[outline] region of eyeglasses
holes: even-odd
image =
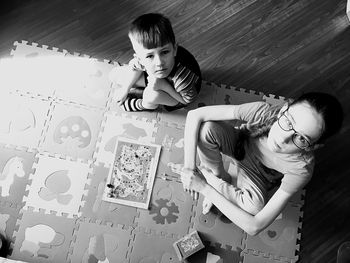
[[[294,132],[292,139],[293,143],[300,149],[305,149],[311,146],[311,143],[303,136],[294,129],[292,123],[285,114],[288,111],[289,107],[281,114],[281,115],[278,119],[278,124],[281,129],[285,131],[289,131],[293,130]]]

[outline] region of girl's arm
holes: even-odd
[[[287,203],[291,195],[283,190],[279,189],[276,192],[260,212],[258,212],[255,216],[248,213],[239,207],[228,200],[211,186],[207,184],[206,185],[201,192],[209,201],[210,201],[227,217],[235,224],[245,231],[250,235],[256,235],[272,223],[275,219],[281,212]]]
[[[233,113],[237,106],[231,105],[221,105],[217,106],[208,106],[189,111],[187,115],[184,134],[184,167],[190,170],[194,170],[196,166],[196,155],[198,135],[199,130],[201,123],[207,121],[211,121],[228,120],[233,119]]]

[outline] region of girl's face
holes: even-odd
[[[267,145],[270,150],[276,152],[289,154],[304,151],[295,144],[306,145],[305,150],[311,150],[314,144],[320,137],[323,130],[324,124],[322,116],[315,111],[308,103],[302,102],[289,107],[285,106],[282,108],[279,114],[280,119],[273,124],[269,132],[267,139]]]
[[[147,49],[141,44],[135,41],[132,41],[133,48],[140,62],[144,67],[148,75],[152,76],[156,78],[165,78],[169,75],[173,68],[175,63],[175,58],[177,50],[177,46],[170,43],[163,46],[151,49]]]

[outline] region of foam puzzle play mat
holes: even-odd
[[[110,70],[119,65],[115,62],[95,59],[88,56],[42,45],[21,41],[15,42],[6,66],[0,64],[1,83],[0,116],[0,231],[10,242],[10,254],[7,261],[74,263],[100,262],[161,263],[180,262],[179,253],[188,253],[187,262],[233,263],[296,262],[298,257],[303,208],[304,192],[298,193],[271,225],[257,236],[250,236],[231,222],[219,211],[214,208],[206,215],[202,215],[202,197],[195,201],[184,191],[179,176],[171,170],[174,165],[183,163],[183,140],[185,119],[188,110],[204,105],[225,104],[235,104],[263,100],[273,103],[281,103],[285,98],[203,81],[201,93],[196,102],[184,109],[168,112],[162,109],[152,112],[125,112],[112,101],[114,90],[108,77]],[[139,169],[139,173],[153,179],[141,184],[123,182],[123,201],[133,203],[149,202],[148,209],[119,202],[106,201],[106,183],[110,176],[110,168],[115,162],[115,148],[121,137],[134,144],[128,144],[124,142],[119,150],[124,154],[123,160],[118,159],[125,170],[130,169],[128,162],[135,152],[148,160],[149,168],[141,164],[131,169]],[[187,250],[201,243],[201,249],[191,255]],[[228,171],[232,170],[232,160],[223,156]],[[178,252],[173,245],[186,237]],[[156,169],[152,171],[152,157],[157,161]],[[148,145],[157,145],[161,148],[157,155],[157,148]],[[108,198],[115,198],[111,192]],[[151,191],[150,196],[143,193]],[[196,232],[196,236],[187,236]]]

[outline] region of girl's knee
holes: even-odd
[[[207,121],[202,123],[199,130],[199,137],[198,135],[199,143],[198,141],[199,145],[201,142],[212,143],[216,142],[218,138],[217,137],[217,132],[218,126],[215,122],[211,121]]]
[[[259,198],[258,196],[252,196],[254,195],[253,193],[246,189],[242,189],[240,193],[240,195],[238,205],[244,210],[249,213],[253,215],[255,215],[260,211],[262,210],[265,204],[263,198]]]

